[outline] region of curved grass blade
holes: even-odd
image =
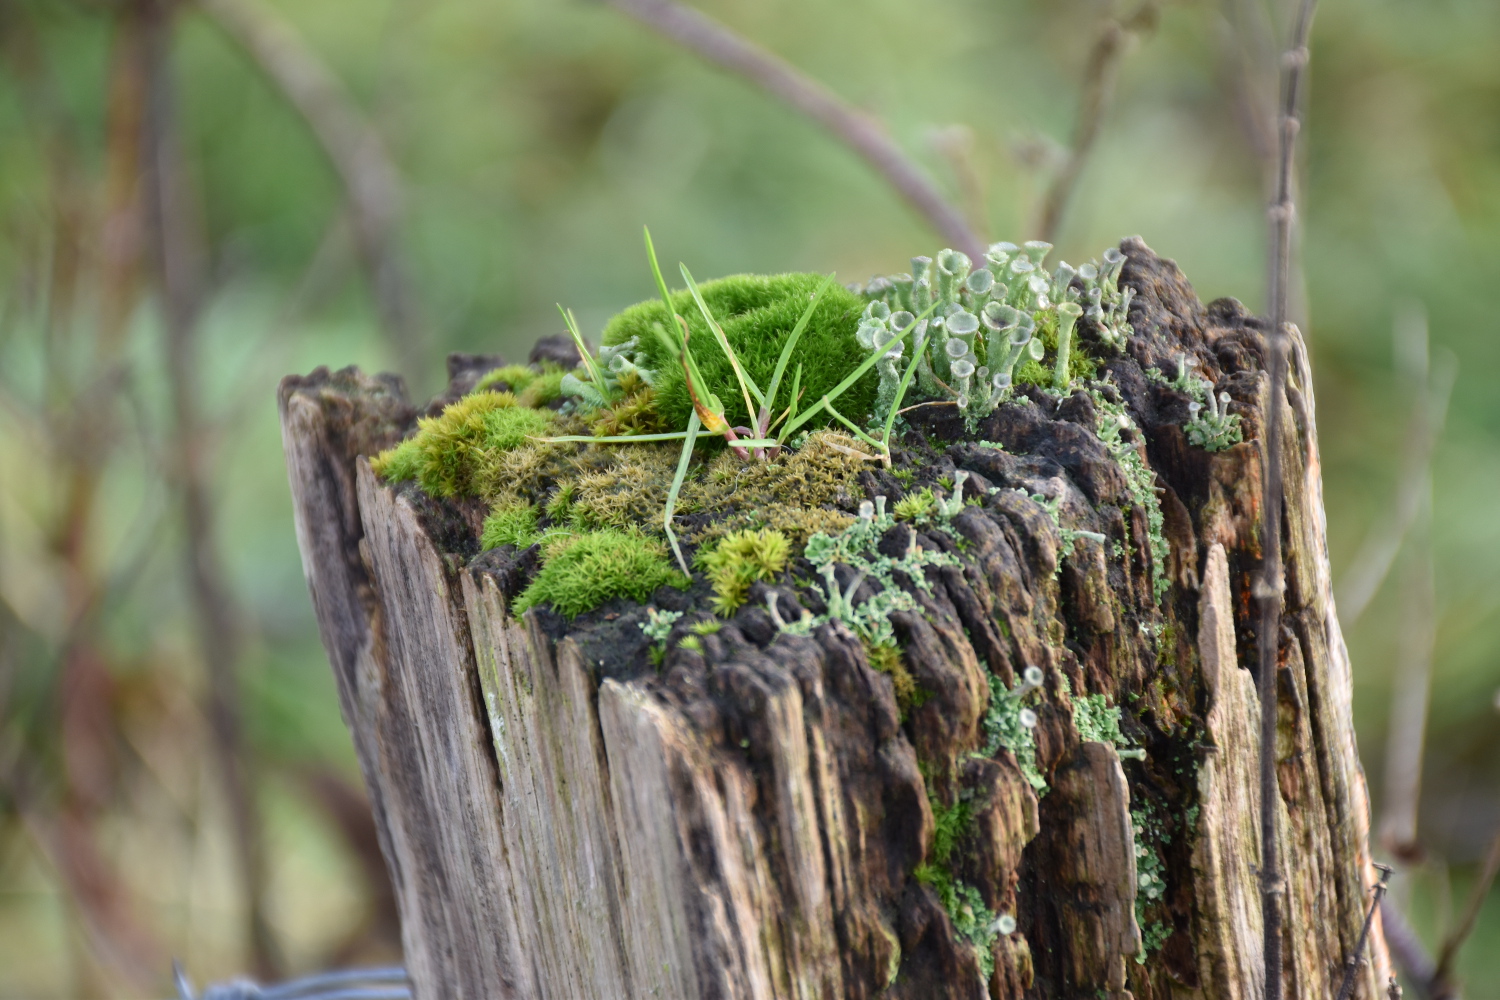
[[[551,437],[531,437],[528,439],[546,443],[625,443],[656,442],[680,440],[686,437],[686,432],[666,432],[661,433],[634,435],[592,436],[584,435],[571,435]]]
[[[601,396],[607,399],[604,393],[604,381],[594,361],[582,336],[575,318],[570,310],[566,310],[560,304],[556,305],[577,348],[582,362],[588,370],[590,381]]]
[[[900,410],[901,404],[912,380],[921,359],[921,352],[914,350],[912,360],[905,372],[892,401],[882,434],[882,445],[884,461],[888,468],[890,464],[890,443],[894,422]]]
[[[836,399],[879,361],[883,354],[873,353],[861,364],[856,369],[824,397],[829,400]],[[790,421],[783,430],[783,437],[789,435],[817,414],[822,407],[817,405]],[[890,342],[889,347],[909,336],[915,331],[919,323],[935,309],[939,303],[934,302],[912,321],[910,325]]]
[[[851,430],[858,439],[879,448],[881,443],[864,430],[860,428],[852,421],[834,408],[828,396],[823,396],[820,402],[820,407],[825,410]]]
[[[766,395],[762,400],[762,404],[768,411],[773,407],[777,392],[794,347],[808,324],[819,300],[835,279],[837,273],[830,273],[814,294],[807,308],[799,318],[782,350],[776,366]]]
[[[690,463],[700,424],[697,414],[693,412],[690,416],[683,447],[673,481],[670,487],[664,510],[663,521],[664,530],[676,558],[684,573],[691,574],[690,569],[682,553],[675,534],[672,529],[672,522],[678,497]]]
[[[744,370],[736,353],[730,345],[722,328],[713,316],[702,296],[699,287],[684,263],[679,263],[679,267],[689,290],[699,310],[726,356],[739,383],[745,401],[748,422],[756,423],[757,412],[751,395],[765,407],[765,398],[759,388]]]

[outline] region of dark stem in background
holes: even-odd
[[[631,16],[712,63],[738,74],[822,126],[871,165],[952,246],[981,261],[986,248],[983,239],[969,227],[961,212],[944,197],[927,173],[902,150],[878,121],[773,54],[747,40],[697,10],[670,0],[603,0],[607,4]]]
[[[425,338],[419,303],[399,248],[398,236],[403,203],[401,178],[376,130],[366,119],[342,83],[289,23],[272,9],[253,0],[197,0],[204,13],[249,56],[274,87],[304,119],[344,185],[356,251],[366,271],[383,329],[391,342],[400,371],[418,372],[425,356]]]
[[[1291,42],[1283,56],[1279,152],[1273,198],[1268,211],[1270,230],[1268,296],[1271,323],[1267,339],[1270,380],[1267,419],[1262,446],[1265,474],[1262,514],[1263,574],[1255,589],[1260,605],[1258,686],[1261,711],[1260,783],[1261,887],[1265,984],[1264,1000],[1280,1000],[1282,993],[1282,896],[1284,888],[1276,839],[1279,795],[1276,766],[1278,668],[1284,583],[1281,546],[1283,491],[1282,444],[1287,368],[1287,291],[1290,275],[1295,208],[1293,186],[1295,139],[1300,128],[1299,109],[1304,71],[1309,58],[1308,41],[1316,0],[1300,0]]]
[[[1112,99],[1119,65],[1133,36],[1155,30],[1159,15],[1159,0],[1144,0],[1131,16],[1123,20],[1108,15],[1093,46],[1086,66],[1077,121],[1068,157],[1052,181],[1042,205],[1036,230],[1036,239],[1055,243],[1063,216],[1100,131],[1106,111]]]
[[[240,644],[239,626],[214,537],[212,501],[209,494],[205,434],[198,396],[197,334],[202,302],[202,257],[175,125],[175,97],[171,72],[172,12],[165,0],[139,0],[145,17],[149,74],[143,146],[143,169],[148,237],[154,256],[165,331],[165,364],[171,397],[175,444],[173,477],[183,505],[186,576],[209,680],[207,713],[215,756],[223,777],[243,889],[246,893],[248,929],[255,973],[262,978],[277,977],[280,965],[264,910],[265,878],[260,826],[243,738],[237,672]]]
[[[1335,1000],[1349,1000],[1354,988],[1355,978],[1361,964],[1362,956],[1374,918],[1388,889],[1388,882],[1392,869],[1384,865],[1376,865],[1380,872],[1380,877],[1373,889],[1373,896],[1354,949],[1345,963],[1345,971]]]

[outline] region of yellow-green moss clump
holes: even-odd
[[[501,386],[501,391],[522,392],[538,375],[538,371],[526,365],[512,364],[494,369],[483,375],[475,385],[474,392],[488,391]]]
[[[447,407],[440,416],[420,419],[416,436],[372,459],[372,470],[390,481],[416,479],[427,494],[438,497],[471,496],[479,492],[476,474],[487,456],[517,448],[531,437],[547,433],[553,419],[550,413],[518,406],[513,393],[484,392],[470,394]]]
[[[698,288],[748,375],[760,386],[768,386],[784,343],[826,276],[807,272],[776,275],[737,275],[700,284]],[[825,291],[796,347],[778,408],[785,406],[796,364],[802,364],[802,409],[806,409],[831,390],[868,354],[855,339],[864,300],[836,283]],[[685,428],[692,408],[680,364],[652,327],[665,329],[666,311],[660,299],[636,304],[613,318],[602,333],[605,345],[618,345],[634,337],[650,360],[647,367],[656,372],[654,386],[657,410],[668,426]],[[673,309],[687,321],[690,331],[690,347],[709,389],[722,400],[733,423],[745,422],[740,391],[731,367],[688,291],[674,293]],[[873,369],[839,398],[838,407],[846,414],[868,414],[872,408],[879,379]],[[822,415],[811,422],[824,427],[832,418]]]
[[[747,601],[749,588],[754,582],[769,580],[784,570],[790,554],[790,542],[779,530],[763,529],[733,532],[722,538],[715,548],[700,553],[699,560],[707,572],[715,593],[714,612],[724,616],[731,615]]]
[[[570,619],[614,599],[623,598],[643,602],[661,585],[685,587],[691,582],[673,566],[665,544],[637,532],[606,529],[559,539],[551,550],[545,563],[532,582],[516,600],[513,611],[517,615],[540,604],[549,603],[559,613]]]

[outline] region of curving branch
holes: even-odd
[[[947,242],[978,260],[982,259],[986,245],[965,220],[962,213],[944,197],[928,174],[902,150],[878,121],[778,57],[698,11],[673,0],[604,0],[607,4],[636,19],[707,60],[742,77],[822,126],[871,165]]]
[[[1301,0],[1290,43],[1283,55],[1278,159],[1273,198],[1268,210],[1271,235],[1268,268],[1268,295],[1271,320],[1267,338],[1270,385],[1267,417],[1262,444],[1265,474],[1262,507],[1262,575],[1254,587],[1260,606],[1258,691],[1260,703],[1260,788],[1261,886],[1264,969],[1264,1000],[1281,1000],[1283,983],[1282,936],[1284,882],[1279,855],[1276,805],[1280,796],[1277,769],[1278,673],[1284,590],[1282,555],[1282,509],[1284,497],[1282,446],[1288,355],[1287,288],[1290,282],[1293,227],[1295,212],[1293,181],[1296,136],[1300,130],[1300,100],[1304,73],[1309,57],[1308,41],[1316,0]]]
[[[1427,327],[1425,315],[1416,315],[1397,325],[1396,334],[1398,356],[1411,356],[1424,370],[1411,376],[1413,403],[1393,509],[1367,536],[1342,579],[1336,593],[1341,620],[1347,627],[1361,616],[1385,580],[1406,537],[1420,518],[1430,517],[1432,453],[1445,425],[1451,391],[1457,375],[1457,359],[1449,352],[1440,352],[1429,378],[1427,371]]]
[[[417,298],[398,249],[397,236],[402,210],[401,178],[376,130],[369,124],[345,88],[295,29],[272,9],[253,0],[198,0],[198,7],[251,58],[264,75],[305,120],[344,185],[356,248],[367,272],[382,324],[402,361],[416,362],[422,354],[422,329]]]
[[[1049,187],[1040,212],[1035,238],[1048,242],[1055,242],[1062,218],[1099,134],[1105,114],[1112,100],[1118,70],[1128,45],[1134,36],[1155,30],[1159,14],[1159,0],[1144,0],[1132,15],[1122,20],[1112,16],[1106,18],[1092,49],[1086,66],[1077,122],[1068,156]]]

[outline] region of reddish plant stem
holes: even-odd
[[[263,979],[279,975],[280,963],[265,912],[265,876],[258,813],[244,744],[238,687],[239,625],[215,539],[202,416],[198,393],[197,334],[202,302],[202,255],[176,128],[174,87],[171,72],[172,9],[169,0],[138,0],[145,14],[149,75],[143,142],[146,216],[162,304],[165,356],[174,425],[176,466],[172,471],[184,518],[186,574],[209,681],[207,707],[213,750],[225,783],[240,877],[246,896],[248,933],[255,973]]]

